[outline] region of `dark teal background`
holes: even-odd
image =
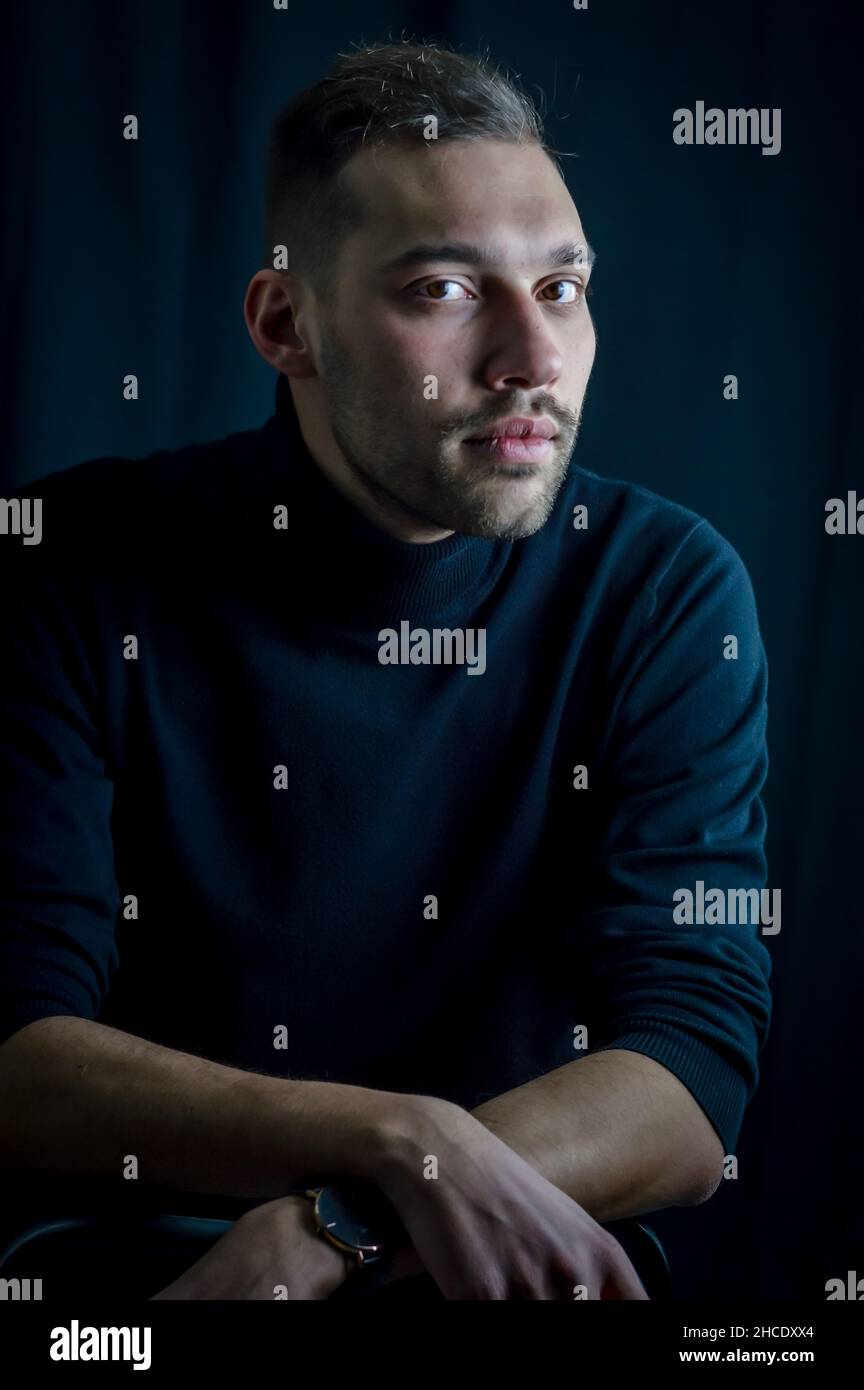
[[[0,490],[100,454],[138,455],[254,426],[271,411],[274,378],[251,346],[240,313],[245,287],[258,264],[264,139],[275,107],[323,74],[337,50],[406,34],[489,46],[495,59],[516,70],[546,113],[550,142],[577,155],[565,161],[569,184],[597,258],[592,305],[600,340],[578,451],[580,464],[643,484],[704,514],[738,548],[753,578],[770,665],[769,886],[783,889],[783,932],[766,940],[774,960],[775,1015],[759,1088],[738,1147],[739,1174],[705,1206],[659,1217],[680,1297],[824,1298],[825,1280],[863,1269],[861,1004],[864,862],[862,629],[864,536],[826,536],[825,501],[864,485],[861,442],[862,346],[861,19],[843,4],[592,1],[583,13],[568,3],[290,6],[285,14],[261,3],[48,3],[8,10],[2,59],[5,230],[2,386],[5,433]],[[782,108],[782,152],[764,157],[758,147],[679,147],[672,142],[672,112],[702,99],[709,106]],[[127,372],[139,374],[141,400],[124,403],[120,383]],[[125,114],[140,118],[139,141],[121,139]],[[723,377],[738,375],[740,399],[723,400]]]

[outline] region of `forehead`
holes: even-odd
[[[356,153],[340,173],[345,186],[359,199],[364,212],[363,224],[346,241],[345,249],[352,258],[378,262],[395,256],[412,241],[469,240],[499,249],[508,260],[528,259],[555,240],[585,240],[577,209],[554,163],[538,145],[518,145],[487,139],[435,142],[418,139]]]

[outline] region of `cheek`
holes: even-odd
[[[370,339],[370,351],[374,352],[377,370],[383,373],[391,390],[410,406],[417,401],[421,406],[428,400],[429,378],[434,377],[439,384],[439,393],[447,380],[455,380],[459,374],[454,369],[457,356],[451,334],[445,340],[438,325],[432,325],[421,313],[415,318],[384,321],[379,325],[377,343],[373,346]],[[364,327],[364,342],[367,335]]]
[[[591,371],[597,347],[597,339],[593,321],[586,311],[573,345],[573,359],[575,368],[580,378],[586,377]]]

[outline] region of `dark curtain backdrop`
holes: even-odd
[[[6,433],[0,489],[100,454],[137,455],[254,426],[270,413],[274,379],[248,341],[240,310],[247,281],[258,266],[264,138],[269,116],[297,88],[317,80],[340,48],[404,34],[489,46],[543,104],[553,145],[576,154],[566,161],[570,188],[598,257],[592,305],[600,340],[577,458],[590,469],[632,479],[705,514],[738,548],[753,578],[770,665],[769,886],[783,889],[783,931],[767,940],[774,962],[774,1020],[759,1087],[738,1146],[739,1174],[702,1207],[663,1213],[657,1221],[671,1254],[678,1296],[823,1298],[826,1279],[864,1268],[861,1168],[862,875],[864,871],[861,612],[864,536],[826,536],[825,501],[864,485],[861,451],[862,350],[861,25],[856,6],[786,0],[696,5],[690,0],[592,0],[584,12],[565,2],[292,6],[284,13],[260,3],[44,2],[8,8],[3,58],[5,239],[3,392]],[[672,112],[700,101],[721,107],[782,108],[782,152],[763,156],[758,147],[678,147],[672,141]],[[123,402],[120,381],[128,371],[140,376],[141,401]],[[133,112],[141,122],[137,144],[121,139],[121,119]],[[739,377],[739,400],[723,400],[723,377]]]

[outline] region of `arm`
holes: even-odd
[[[723,1148],[718,1135],[686,1087],[661,1064],[639,1053],[611,1048],[567,1064],[475,1107],[470,1115],[550,1183],[575,1201],[598,1224],[616,1221],[669,1207],[696,1204],[708,1199],[721,1181]],[[412,1248],[400,1251],[391,1262],[388,1280],[418,1273],[424,1267]],[[495,1154],[489,1154],[490,1171]]]
[[[591,1297],[645,1298],[630,1262],[582,1210],[462,1108],[432,1097],[397,1095],[333,1083],[295,1081],[248,1073],[175,1051],[78,1017],[53,1016],[39,1019],[14,1033],[0,1049],[0,1165],[120,1176],[126,1154],[137,1154],[141,1178],[190,1191],[278,1198],[248,1213],[200,1260],[156,1297],[165,1299],[272,1298],[276,1284],[286,1286],[289,1298],[326,1298],[346,1279],[347,1262],[312,1233],[307,1202],[280,1196],[308,1180],[355,1178],[381,1186],[401,1214],[414,1249],[406,1249],[396,1276],[426,1266],[448,1298],[493,1298],[519,1296],[570,1298],[574,1284],[584,1284]],[[425,1183],[421,1176],[428,1153],[440,1154],[444,1183]],[[533,1264],[519,1267],[526,1223]]]
[[[121,1178],[125,1154],[137,1155],[141,1181],[198,1192],[254,1197],[276,1196],[308,1179],[373,1170],[378,1113],[397,1102],[382,1092],[356,1087],[255,1075],[155,1044],[95,1022],[119,960],[115,937],[120,905],[111,827],[115,793],[104,726],[104,657],[95,636],[102,626],[103,550],[90,546],[105,521],[98,470],[88,483],[61,475],[45,481],[46,515],[56,519],[38,548],[0,547],[0,589],[17,597],[0,610],[0,648],[7,663],[0,686],[0,1166]]]
[[[347,1177],[374,1182],[379,1160],[380,1136],[408,1098],[356,1086],[258,1075],[173,1050],[84,1018],[52,1016],[40,1019],[19,1030],[0,1047],[0,1166],[121,1178],[126,1154],[136,1155],[142,1181],[193,1192],[274,1198],[303,1183]]]
[[[746,888],[764,884],[764,816],[758,794],[765,775],[765,665],[749,578],[734,551],[704,523],[693,528],[650,595],[636,645],[628,644],[612,687],[621,690],[603,756],[591,775],[597,833],[580,866],[581,911],[573,929],[574,944],[589,960],[596,1014],[589,1029],[592,1052],[478,1107],[473,1114],[601,1222],[707,1199],[721,1181],[723,1156],[733,1151],[744,1108],[756,1082],[756,1053],[765,1037],[770,1009],[767,979],[771,962],[752,925],[675,925],[672,893],[701,879],[711,886]],[[723,659],[726,634],[739,637],[738,660]],[[559,854],[566,852],[571,830],[564,826]]]
[[[696,1204],[710,1197],[722,1179],[723,1146],[705,1115],[681,1081],[659,1063],[637,1052],[609,1049],[572,1062],[477,1107],[472,1114],[545,1177],[585,1208],[597,1222],[605,1223],[672,1206]]]

